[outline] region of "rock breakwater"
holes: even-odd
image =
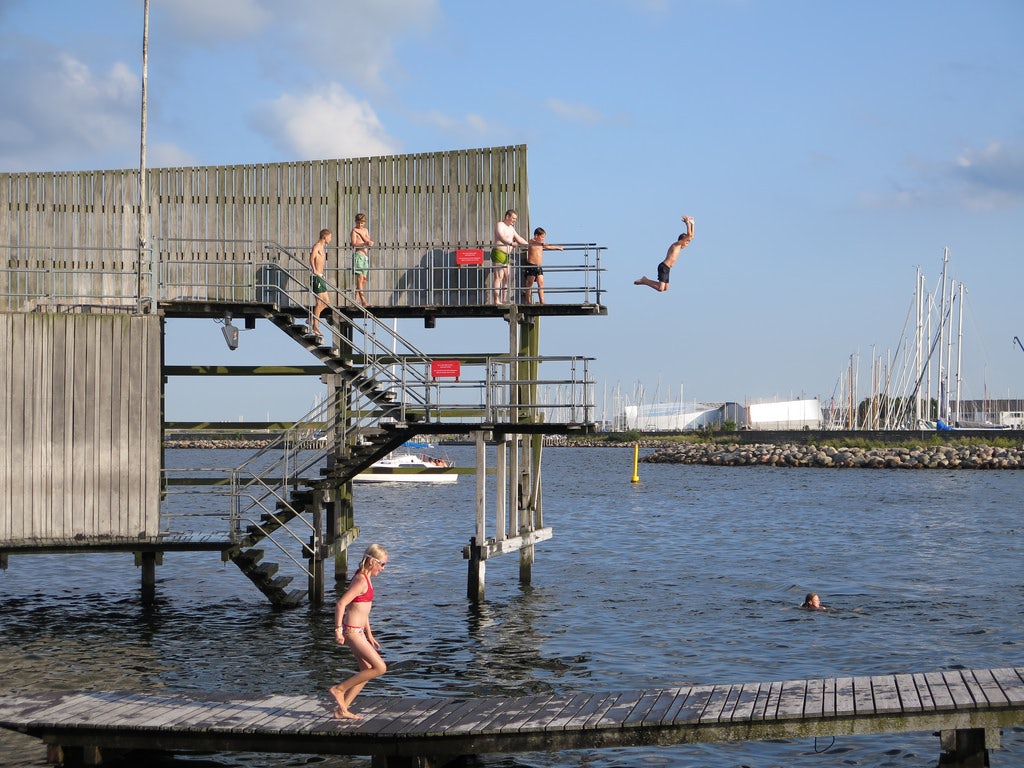
[[[790,444],[740,444],[681,443],[661,446],[640,459],[646,463],[669,463],[732,466],[761,466],[837,468],[948,469],[1024,469],[1024,450],[1017,448],[1006,448],[985,446],[950,446],[916,447],[896,446],[872,449]]]

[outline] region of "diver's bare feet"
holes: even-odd
[[[643,276],[643,277],[634,281],[634,285],[643,285],[647,284],[647,280],[646,276]]]
[[[334,710],[333,717],[336,719],[363,720],[362,716],[351,712],[351,711],[346,708],[339,707]]]

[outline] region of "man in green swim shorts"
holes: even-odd
[[[492,263],[492,302],[499,305],[508,303],[510,294],[509,289],[510,276],[509,261],[516,245],[528,245],[528,241],[521,237],[516,231],[514,227],[517,220],[517,212],[513,209],[508,209],[505,214],[503,220],[497,223],[495,227],[495,242],[490,255]]]
[[[312,273],[311,282],[311,288],[317,299],[316,304],[312,312],[310,328],[311,333],[316,336],[319,341],[323,339],[319,326],[320,317],[323,311],[328,305],[328,285],[325,277],[326,255],[325,247],[332,241],[332,232],[328,229],[321,229],[318,241],[311,249],[310,258],[310,264]]]
[[[369,235],[366,214],[358,213],[355,217],[355,224],[350,233],[350,244],[355,250],[353,257],[353,272],[355,276],[355,287],[354,298],[357,303],[367,306],[365,291],[369,269],[369,260],[368,249],[374,244]]]

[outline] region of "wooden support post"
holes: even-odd
[[[317,490],[312,495],[312,531],[307,548],[308,592],[310,607],[318,607],[322,605],[324,597],[324,570],[323,543],[324,492]]]
[[[481,430],[474,433],[476,449],[476,509],[475,534],[469,546],[467,596],[471,601],[480,602],[484,599],[486,562],[484,556],[483,544],[486,540],[486,454],[485,433]]]
[[[466,765],[466,756],[459,756],[455,758],[443,758],[428,756],[375,755],[371,759],[371,768],[446,768]]]
[[[159,552],[151,551],[135,552],[135,558],[136,566],[141,567],[141,599],[143,605],[153,605],[156,599],[155,586],[155,572],[158,561],[162,562],[162,557]]]
[[[354,524],[354,508],[351,483],[347,483],[342,487],[335,489],[341,496],[330,503],[330,514],[333,521],[331,525],[332,536],[331,547],[333,552],[334,570],[334,581],[336,585],[346,583],[349,571],[348,548],[348,542],[359,534]]]
[[[500,440],[496,441],[495,493],[495,539],[499,541],[503,540],[507,537],[508,523],[508,509],[506,505],[507,494],[506,489],[507,477],[508,441],[507,436],[503,435]],[[485,537],[480,535],[478,541],[484,542]]]
[[[66,768],[89,768],[102,765],[103,759],[100,747],[91,745],[87,746],[65,746],[54,744],[47,744],[47,759],[49,763],[62,765]]]
[[[335,587],[347,584],[349,568],[348,555],[348,545],[359,535],[354,520],[354,505],[351,481],[330,488],[329,497],[323,501],[327,511],[324,547],[327,556],[333,555],[333,576]],[[335,374],[327,374],[321,377],[328,389],[329,407],[325,417],[327,428],[327,437],[334,450],[328,453],[327,460],[328,471],[337,464],[341,455],[352,447],[345,444],[346,436],[351,426],[350,401],[354,396],[350,386],[342,376]],[[346,338],[352,340],[352,327],[346,324],[342,330]]]
[[[942,768],[986,768],[990,765],[986,739],[986,729],[982,728],[970,729],[944,730],[940,732],[940,743],[942,750],[938,765]],[[994,730],[996,742],[993,746],[998,747],[998,730]]]
[[[521,316],[520,320],[518,353],[520,361],[516,367],[517,387],[517,420],[522,423],[537,423],[541,419],[538,407],[539,350],[540,316],[527,319]],[[522,470],[515,472],[515,486],[513,490],[517,495],[518,531],[520,535],[535,531],[539,526],[536,512],[539,501],[540,458],[539,449],[541,435],[531,435],[528,441],[519,436]],[[524,585],[532,584],[532,567],[535,561],[535,546],[530,544],[521,548],[519,552],[519,582]]]
[[[522,533],[523,525],[523,518],[520,499],[520,459],[519,448],[521,444],[521,435],[515,434],[510,436],[511,439],[507,441],[509,462],[507,479],[508,485],[508,499],[509,515],[511,522],[511,535],[518,535]]]

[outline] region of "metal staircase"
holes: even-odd
[[[570,430],[592,426],[593,386],[585,358],[502,353],[474,355],[455,361],[436,361],[398,334],[392,327],[352,299],[352,293],[329,283],[328,292],[334,298],[318,323],[331,340],[325,344],[309,330],[312,303],[307,263],[282,247],[265,241],[246,245],[252,258],[228,274],[210,276],[201,264],[186,261],[162,263],[160,285],[176,299],[161,299],[161,308],[184,317],[196,312],[267,319],[322,363],[329,395],[324,402],[231,472],[230,546],[222,548],[223,559],[233,561],[276,606],[291,607],[300,604],[323,579],[323,562],[355,539],[359,531],[345,509],[350,479],[414,435],[502,427],[517,432],[530,425],[560,426]],[[287,565],[289,560],[310,580],[307,589],[292,587]],[[458,375],[444,374],[436,362],[457,362]],[[559,367],[566,373],[552,376],[548,372]]]
[[[297,322],[291,307],[304,305],[308,289],[282,269],[275,301],[258,309],[262,315],[316,357],[344,382],[334,400],[327,400],[232,472],[232,546],[222,551],[222,559],[232,561],[276,607],[296,607],[306,597],[306,589],[288,589],[293,577],[279,574],[279,564],[264,560],[267,546],[273,546],[308,576],[324,554],[321,530],[311,522],[331,492],[415,435],[418,424],[437,417],[430,401],[429,358],[362,307],[346,300],[344,309],[331,307],[320,320],[331,331],[334,342],[324,346],[311,332],[308,325]],[[404,365],[395,366],[395,350],[401,345]],[[301,264],[291,253],[281,250],[284,259]],[[315,437],[317,425],[328,425],[322,437]]]

